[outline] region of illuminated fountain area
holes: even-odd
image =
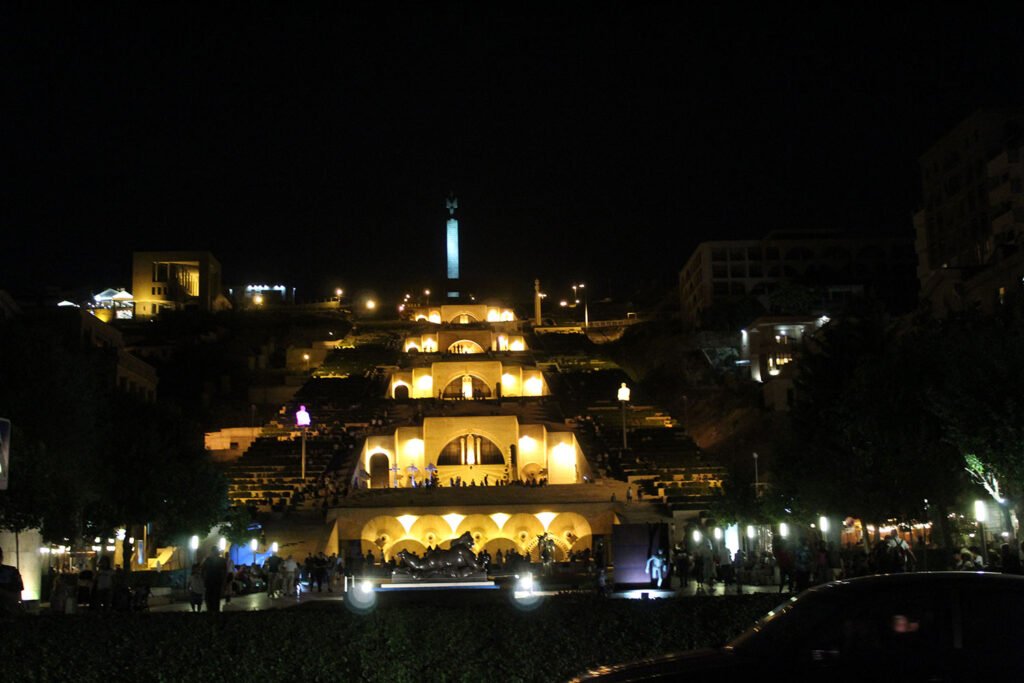
[[[543,479],[549,484],[577,484],[590,470],[574,433],[549,431],[544,424],[521,424],[516,416],[497,416],[449,417],[427,417],[422,425],[398,427],[392,434],[369,436],[359,457],[369,488],[422,488],[435,472],[440,486],[447,487],[456,479],[468,484],[493,486],[504,480],[529,482]]]
[[[491,399],[503,397],[537,397],[550,395],[549,389],[541,371],[537,368],[503,363],[496,361],[466,361],[436,362],[426,366],[396,371],[390,377],[387,398],[406,399],[418,399],[437,398],[452,400]]]

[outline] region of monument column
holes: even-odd
[[[541,316],[541,296],[539,279],[535,279],[534,310],[535,325],[539,327],[542,323]]]
[[[460,276],[459,261],[459,232],[458,221],[454,214],[458,206],[458,200],[452,193],[446,201],[446,207],[449,213],[447,221],[446,239],[447,259],[447,284],[446,293],[448,298],[456,298],[460,295],[458,281]]]

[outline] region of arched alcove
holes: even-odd
[[[500,447],[488,438],[477,434],[466,434],[455,438],[448,442],[438,455],[437,466],[484,465],[503,465],[505,461],[504,455]]]

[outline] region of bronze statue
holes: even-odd
[[[486,568],[472,551],[473,539],[469,532],[465,532],[459,538],[452,540],[450,549],[437,549],[429,550],[422,559],[404,550],[400,551],[397,556],[406,565],[394,571],[393,577],[410,578],[417,580],[441,578],[486,578]]]
[[[546,531],[543,534],[538,536],[538,545],[541,563],[542,563],[542,571],[545,576],[550,576],[553,568],[555,545],[554,541]]]

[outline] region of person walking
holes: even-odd
[[[205,586],[200,565],[197,563],[193,565],[188,586],[191,611],[197,613],[201,612],[204,598]]]
[[[14,566],[4,564],[3,551],[0,547],[0,614],[12,614],[19,613],[22,607],[21,596],[24,586],[20,571]]]
[[[228,578],[228,571],[227,562],[217,547],[213,545],[208,556],[202,564],[202,578],[204,586],[204,594],[208,613],[214,614],[221,612],[221,596]]]

